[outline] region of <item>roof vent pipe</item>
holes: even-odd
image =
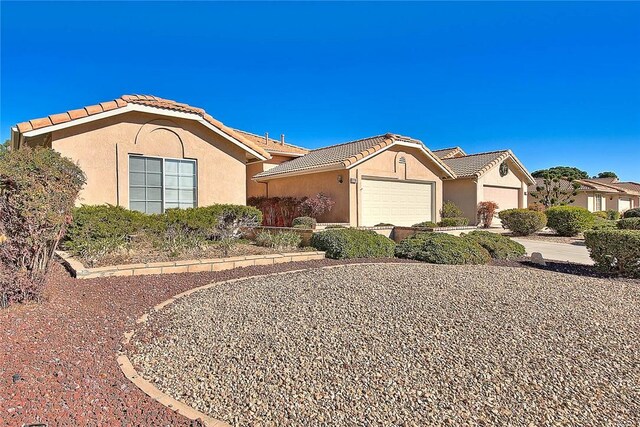
[[[281,144],[284,145],[285,143],[285,135],[283,134],[281,134]]]
[[[265,132],[265,144],[269,145],[268,144],[269,140],[269,133],[267,132]]]

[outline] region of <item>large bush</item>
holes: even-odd
[[[640,277],[640,230],[602,230],[600,231],[589,231],[585,232],[585,243],[590,252],[590,256],[594,261],[597,268],[605,272],[614,273],[629,277]]]
[[[7,152],[0,156],[0,235],[4,235],[6,240],[0,246],[0,261],[5,276],[0,285],[0,299],[15,302],[37,298],[54,253],[60,241],[64,236],[71,218],[71,212],[78,194],[85,182],[85,176],[79,167],[53,150],[44,148],[34,149],[26,148]]]
[[[547,223],[547,216],[542,212],[529,209],[510,209],[501,211],[498,215],[504,228],[511,230],[514,235],[525,236],[532,234],[543,229]]]
[[[623,218],[627,218],[640,217],[640,208],[634,208],[632,209],[626,210],[623,215]]]
[[[318,233],[314,233],[311,239],[311,245],[318,250],[325,251],[327,257],[336,259],[355,258],[393,257],[395,244],[391,239],[378,234],[370,230],[362,230],[351,228],[333,228]]]
[[[492,258],[497,259],[514,259],[525,255],[526,253],[524,246],[503,235],[486,231],[476,230],[461,237],[472,241],[480,245],[488,251]]]
[[[585,208],[574,206],[558,206],[547,209],[546,214],[548,219],[547,223],[548,227],[554,230],[558,235],[565,236],[574,236],[592,227],[594,223],[594,216]]]
[[[468,218],[464,217],[445,217],[447,218],[442,218],[440,222],[439,221],[439,226],[444,227],[454,227],[467,226],[469,222]]]
[[[636,230],[640,230],[640,217],[633,217],[631,218],[624,218],[618,221],[617,222],[617,228],[622,229]]]
[[[488,252],[481,246],[473,240],[442,233],[426,232],[422,232],[406,238],[397,245],[395,253],[397,257],[418,260],[436,264],[486,264],[491,258]]]

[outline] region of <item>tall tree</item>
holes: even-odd
[[[615,178],[617,179],[618,177],[616,173],[611,171],[603,171],[605,172],[601,172],[596,176],[593,177],[595,178]]]
[[[536,171],[532,173],[532,176],[536,178],[554,177],[568,180],[583,179],[587,179],[591,176],[587,172],[579,169],[575,167],[561,166],[556,166],[550,168]]]

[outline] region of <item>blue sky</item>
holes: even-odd
[[[573,165],[594,174],[603,170],[615,170],[623,179],[640,181],[640,3],[150,3],[1,3],[0,128],[2,140],[8,138],[11,124],[107,100],[129,93],[150,94],[199,106],[226,124],[257,133],[286,134],[287,141],[312,148],[387,132],[400,133],[421,139],[431,149],[460,145],[469,153],[510,147],[531,171],[554,165]]]

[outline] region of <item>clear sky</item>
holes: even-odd
[[[7,139],[12,124],[112,99],[124,94],[151,94],[201,107],[226,124],[260,134],[286,135],[287,141],[312,148],[388,132],[405,134],[422,140],[431,149],[459,145],[469,153],[511,148],[530,170],[557,165],[576,166],[593,174],[605,170],[615,170],[623,179],[640,181],[640,3],[233,3],[15,3],[1,2],[1,138]]]

